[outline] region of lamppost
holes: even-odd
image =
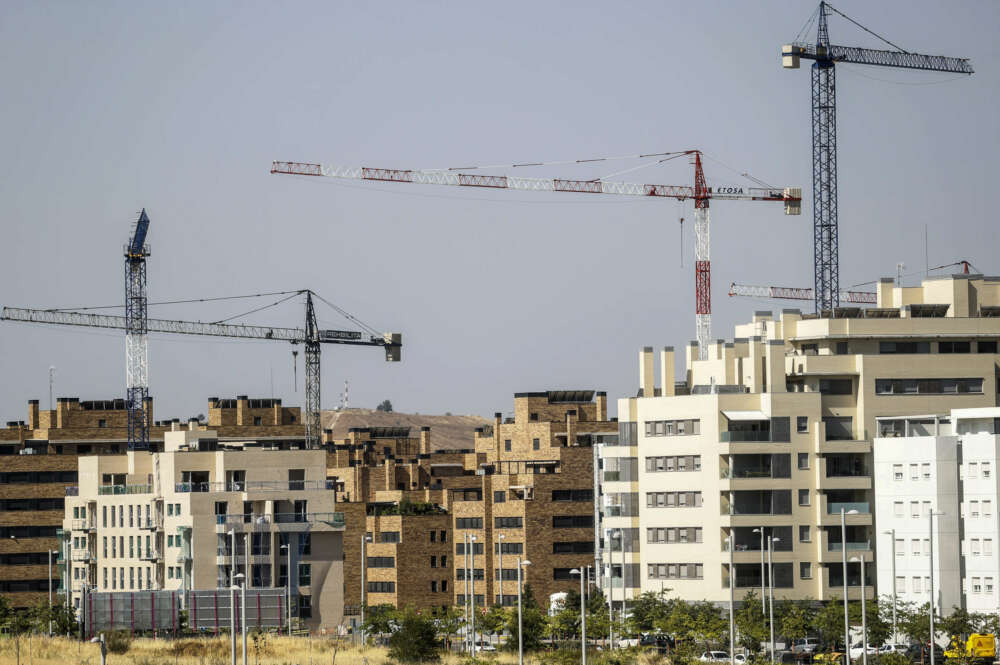
[[[243,572],[236,575],[237,584],[240,589],[240,626],[242,645],[242,661],[243,665],[248,665],[247,656],[247,638],[246,615],[246,576]],[[235,648],[233,651],[233,660],[235,665]]]
[[[766,612],[766,590],[765,586],[766,582],[765,567],[765,538],[764,527],[753,529],[752,533],[760,533],[761,571],[761,594],[762,614]]]
[[[729,618],[730,640],[730,665],[735,665],[735,632],[734,609],[734,592],[735,580],[734,557],[733,551],[735,543],[734,540],[734,532],[731,526],[728,538],[729,560]]]
[[[775,636],[773,612],[773,592],[774,588],[772,556],[773,548],[773,544],[781,539],[769,536],[767,540],[767,545],[768,549],[767,554],[769,601],[769,616],[770,640],[771,662],[775,662]]]
[[[846,514],[857,514],[858,511],[853,509],[848,512],[842,504],[840,511],[841,517],[841,535],[842,557],[843,583],[844,598],[843,602],[844,612],[844,649],[845,665],[850,665],[850,656],[849,652],[850,646],[849,627],[848,600],[848,583],[846,537]]]
[[[279,550],[286,550],[286,634],[291,636],[291,609],[290,605],[291,595],[291,570],[290,561],[291,547],[290,542],[279,546]]]
[[[58,550],[48,550],[48,609],[49,613],[48,632],[48,636],[52,637],[52,609],[53,605],[52,598],[52,554],[58,554]],[[69,576],[67,574],[67,581]]]
[[[236,665],[236,596],[235,592],[236,588],[236,560],[235,529],[231,529],[227,533],[230,537],[231,557],[230,576],[229,581],[230,599],[230,630],[231,652],[231,665]]]
[[[465,594],[464,603],[465,621],[464,640],[466,653],[471,653],[470,620],[470,612],[469,595],[471,578],[470,567],[470,546],[469,533],[463,535],[464,541],[464,586]]]
[[[589,567],[585,568],[581,566],[579,569],[575,568],[570,571],[570,575],[579,575],[580,579],[580,588],[581,636],[581,649],[582,657],[581,664],[586,665],[586,614],[585,591],[585,583],[586,571]]]
[[[613,628],[614,622],[612,593],[613,595],[613,570],[612,555],[613,551],[612,536],[613,530],[607,529],[608,553],[608,581],[607,592],[609,619],[608,648],[613,650],[614,646],[614,638]]]
[[[523,576],[522,567],[530,565],[532,563],[526,560],[522,561],[521,557],[517,556],[517,587],[518,591],[517,595],[518,605],[518,665],[524,665],[523,652],[523,629],[522,606],[522,584]]]
[[[365,629],[365,616],[366,594],[366,569],[367,565],[366,548],[366,543],[371,542],[372,538],[369,534],[362,535],[361,548],[361,603],[360,614],[361,624],[359,630],[361,645],[363,648],[366,640]],[[289,568],[289,576],[292,572]]]
[[[476,535],[470,535],[469,539],[470,541],[471,580],[470,585],[471,589],[470,598],[470,607],[471,629],[472,646],[471,653],[475,660],[476,650],[475,605],[475,586],[474,581],[475,567],[475,560],[474,545],[477,540]]]
[[[850,558],[852,562],[860,562],[861,586],[861,606],[862,628],[862,661],[863,665],[867,665],[867,652],[868,648],[867,637],[866,604],[866,597],[865,563],[863,555]]]
[[[930,665],[935,665],[934,656],[935,635],[934,612],[935,604],[934,581],[934,539],[933,520],[934,516],[942,516],[946,514],[942,512],[937,512],[932,509],[928,512],[929,526],[929,539],[930,579],[929,592],[930,596],[929,609],[929,639]]]
[[[897,628],[897,601],[896,578],[896,569],[895,528],[882,533],[890,535],[891,541],[891,566],[892,588],[892,640],[894,644],[898,641]]]

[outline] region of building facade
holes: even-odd
[[[354,428],[345,440],[327,441],[329,475],[336,478],[338,509],[345,512],[346,602],[352,609],[360,606],[363,575],[366,603],[431,608],[464,603],[467,595],[473,595],[477,606],[517,603],[516,559],[529,560],[524,576],[540,603],[579,584],[570,570],[595,563],[594,446],[617,439],[617,423],[607,420],[605,394],[592,391],[550,391],[515,394],[513,414],[496,414],[493,423],[479,427],[464,449],[435,449],[429,426],[412,437],[408,428]],[[466,536],[476,538],[466,549]],[[466,581],[465,568],[473,570]]]
[[[343,515],[335,511],[334,496],[326,477],[326,454],[320,450],[284,450],[269,445],[221,444],[215,431],[198,428],[193,422],[187,430],[176,427],[164,434],[164,451],[79,457],[79,495],[67,498],[63,527],[70,559],[70,596],[77,607],[85,591],[197,590],[222,588],[244,583],[248,588],[285,587],[290,572],[293,612],[309,628],[336,630],[343,620]]]
[[[16,607],[28,607],[46,599],[50,582],[48,566],[49,553],[53,551],[52,587],[55,592],[65,594],[63,550],[61,528],[64,517],[65,498],[78,492],[77,469],[79,456],[124,454],[127,447],[127,413],[124,400],[88,400],[60,397],[52,409],[41,409],[38,400],[29,400],[27,421],[11,421],[0,432],[0,455],[4,469],[0,474],[0,592]],[[243,440],[249,437],[283,447],[302,444],[303,430],[297,408],[281,407],[281,400],[259,400],[241,396],[234,399],[210,398],[201,424],[214,428],[222,441]],[[179,424],[179,420],[153,421],[149,432],[153,449],[162,449],[164,433]],[[153,414],[151,398],[146,411]]]
[[[825,319],[786,309],[776,319],[771,312],[757,312],[750,323],[737,326],[733,340],[713,343],[702,358],[695,342],[688,346],[685,381],[674,382],[674,352],[669,347],[660,352],[660,381],[657,387],[653,349],[641,351],[638,396],[619,400],[619,446],[602,448],[604,529],[639,529],[627,533],[625,557],[627,596],[669,588],[684,599],[728,602],[730,582],[737,600],[753,589],[759,595],[768,577],[763,552],[771,536],[775,597],[826,600],[843,596],[843,560],[846,548],[849,596],[861,596],[860,558],[866,561],[866,594],[873,595],[875,545],[873,451],[880,417],[944,413],[956,408],[996,407],[1000,317],[1000,279],[973,274],[925,280],[917,287],[897,287],[888,279],[879,283],[877,308],[840,308]],[[618,517],[605,506],[638,506],[638,517]],[[603,564],[620,565],[616,554],[606,553]]]
[[[937,415],[880,418],[874,448],[874,463],[876,518],[879,530],[878,587],[880,596],[895,596],[901,601],[922,604],[934,599],[935,606],[946,615],[955,607],[974,612],[994,613],[1000,606],[1000,554],[996,549],[1000,542],[1000,525],[996,513],[1000,485],[996,473],[1000,439],[1000,408],[957,409]]]

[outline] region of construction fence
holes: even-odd
[[[259,629],[282,631],[286,626],[288,608],[284,588],[252,588],[245,591],[246,607],[242,606],[240,590],[222,589],[179,591],[92,592],[84,595],[80,611],[83,633],[88,639],[101,632],[124,630],[131,633],[176,634],[185,626],[189,630],[216,635],[230,630],[241,631],[244,614],[248,630]]]

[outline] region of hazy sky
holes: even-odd
[[[379,329],[404,333],[403,363],[387,365],[378,349],[325,347],[323,407],[335,407],[347,378],[353,406],[371,406],[388,397],[398,410],[487,414],[511,410],[514,391],[572,388],[604,389],[613,399],[635,393],[637,349],[644,345],[683,347],[693,336],[693,217],[690,202],[349,182],[269,175],[272,159],[407,169],[566,159],[702,148],[710,185],[741,183],[745,171],[775,185],[801,185],[807,194],[802,217],[784,217],[779,204],[718,202],[712,206],[714,337],[725,337],[755,309],[779,309],[795,303],[727,298],[730,281],[812,287],[809,70],[782,70],[779,46],[793,40],[816,6],[814,2],[351,2],[5,2],[0,5],[0,115],[1,304],[34,307],[110,305],[124,300],[122,246],[140,207],[151,216],[150,301],[311,288]],[[907,50],[972,58],[973,77],[838,65],[841,284],[847,286],[925,267],[925,226],[931,266],[968,258],[985,273],[998,274],[996,224],[1000,2],[839,1],[835,6]],[[159,419],[204,413],[208,396],[272,395],[298,405],[288,344],[159,336],[150,341],[150,386]],[[0,323],[0,420],[25,419],[28,398],[48,403],[48,367],[56,366],[56,394],[89,399],[120,398],[124,389],[124,343],[119,332]],[[151,308],[154,317],[219,320],[255,306],[237,301]],[[689,184],[691,167],[681,159],[618,177],[642,182]],[[595,178],[643,163],[634,161],[580,168],[552,167],[523,172],[542,177]],[[302,304],[290,302],[245,320],[276,325],[302,325]],[[836,16],[829,29],[834,43],[878,47],[873,38]],[[324,327],[350,327],[330,309],[320,308]]]

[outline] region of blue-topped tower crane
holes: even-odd
[[[814,301],[817,314],[830,313],[839,305],[839,257],[837,187],[836,86],[835,63],[840,62],[889,67],[969,74],[974,73],[968,59],[917,54],[906,51],[871,31],[822,0],[807,26],[818,18],[816,43],[797,41],[782,47],[782,63],[785,68],[797,69],[802,58],[813,60],[811,81],[812,105],[813,214],[814,218]],[[830,12],[834,12],[889,45],[896,50],[882,50],[830,45],[827,18]]]
[[[143,208],[135,224],[129,241],[125,248],[125,287],[126,375],[126,405],[128,413],[128,450],[148,450],[150,417],[148,399],[148,312],[146,259],[151,252],[145,241],[151,221]]]

